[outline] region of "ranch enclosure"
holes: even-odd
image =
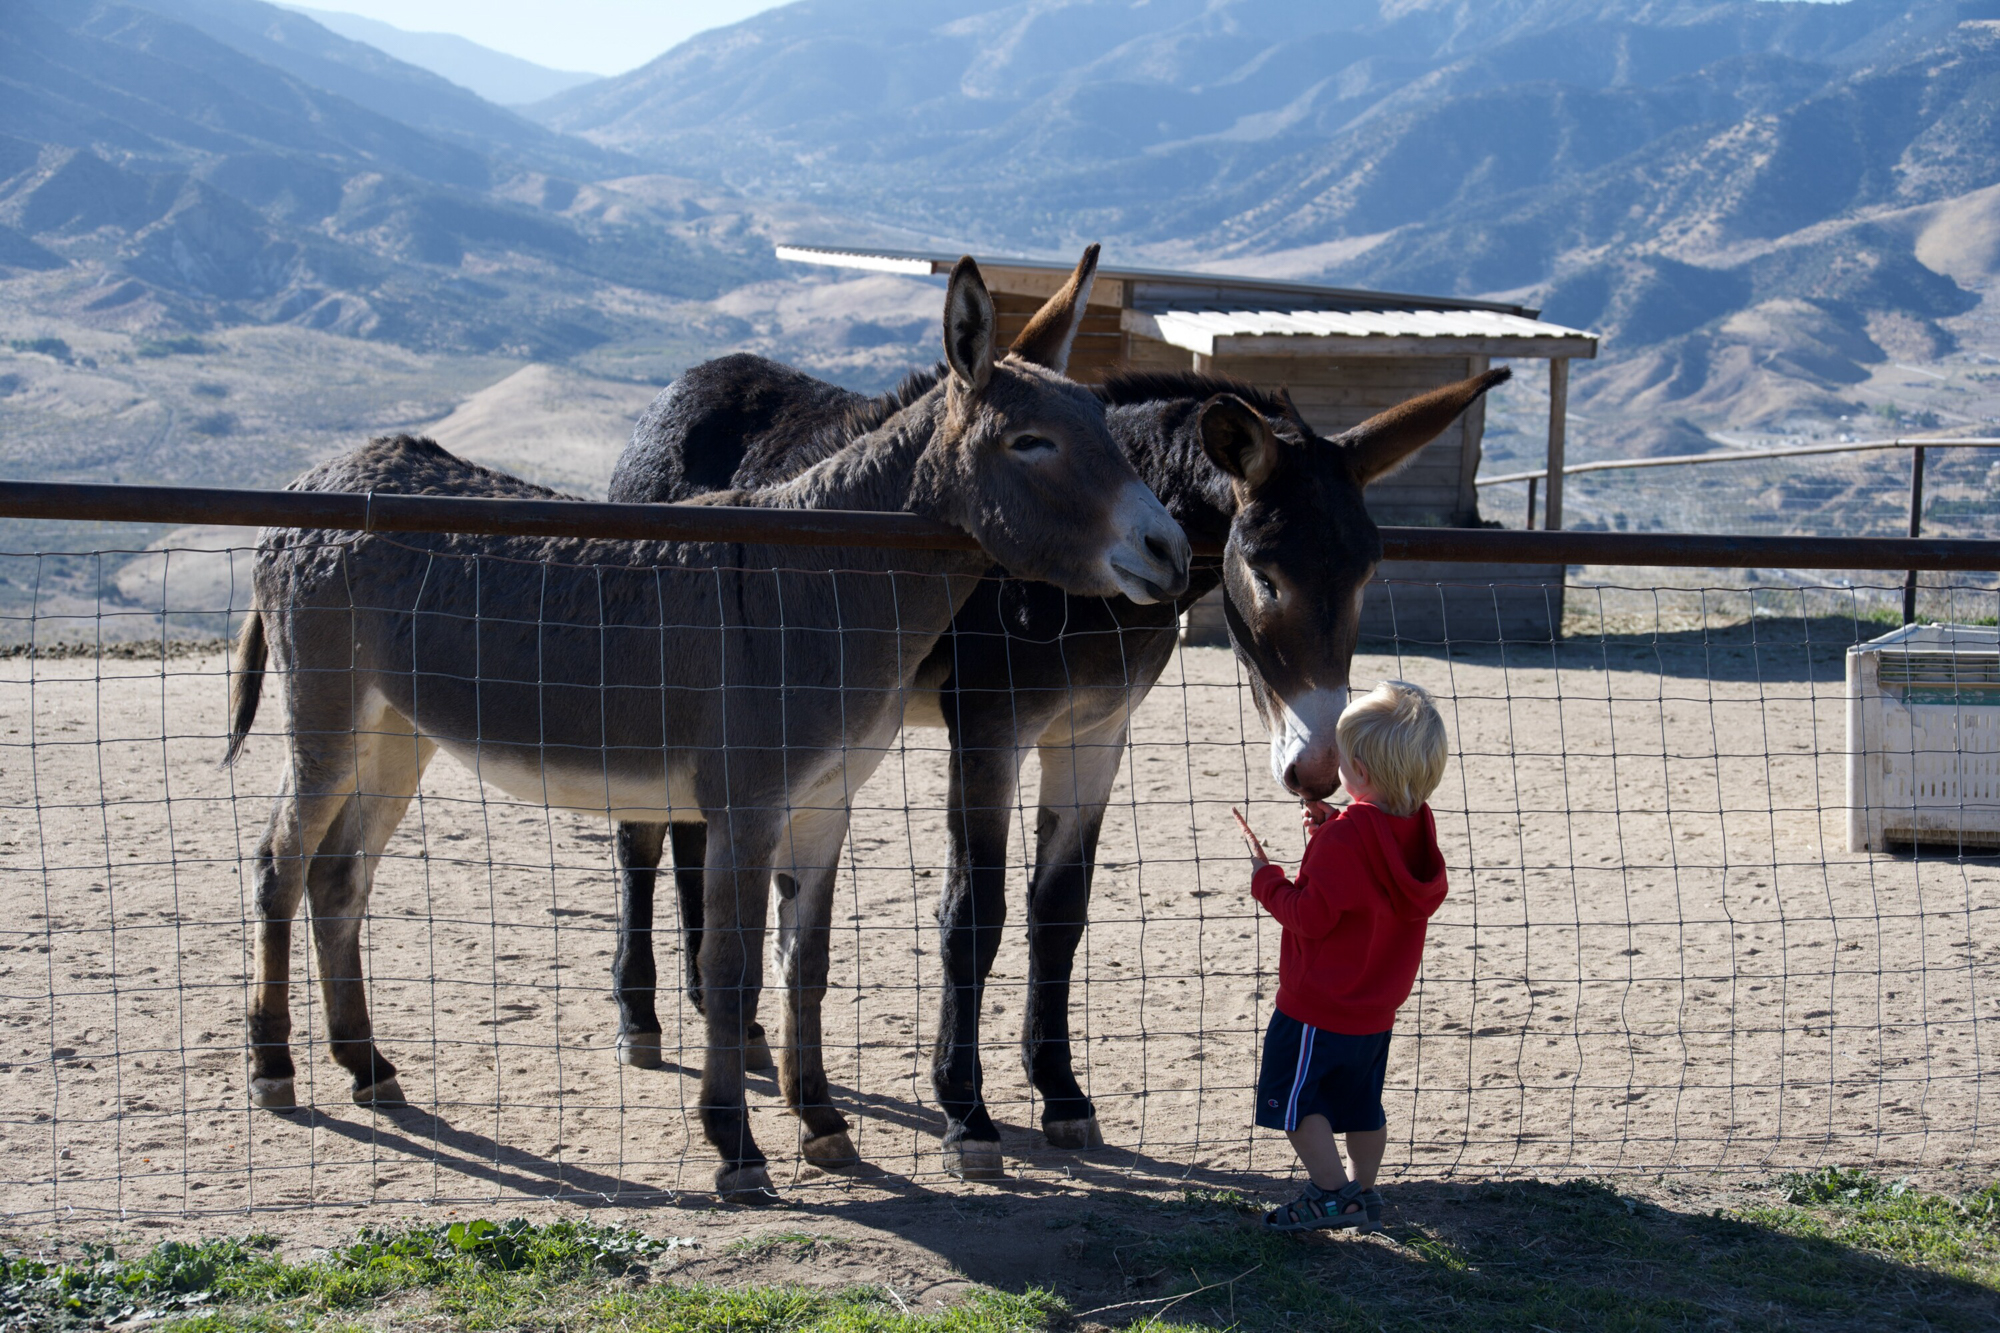
[[[1880,856],[1846,852],[1844,651],[1887,627],[1857,615],[1854,588],[1798,591],[1573,590],[1561,641],[1364,639],[1353,679],[1410,678],[1435,692],[1451,735],[1453,764],[1433,803],[1452,881],[1390,1061],[1391,1159],[1419,1178],[1866,1163],[1928,1170],[1991,1162],[1991,1104],[1981,1095],[2000,965],[2000,867],[1927,847]],[[0,1053],[1,1211],[18,1223],[400,1202],[530,1210],[555,1199],[641,1205],[707,1189],[714,1163],[694,1116],[704,1033],[682,994],[679,943],[661,935],[665,1071],[621,1067],[608,979],[616,916],[609,826],[510,802],[452,761],[437,762],[380,867],[363,946],[377,1039],[401,1067],[408,1110],[357,1109],[327,1051],[316,989],[294,985],[301,1108],[290,1117],[247,1110],[243,1038],[251,851],[283,772],[272,707],[236,769],[221,769],[227,679],[219,645],[47,652],[0,660],[0,795],[8,821],[0,858],[0,983],[9,1049]],[[1254,910],[1228,808],[1240,804],[1282,859],[1297,859],[1296,808],[1273,797],[1263,734],[1228,650],[1184,647],[1143,705],[1105,823],[1074,1005],[1080,1067],[1108,1146],[1080,1154],[1048,1150],[1014,1044],[1025,978],[1019,891],[1035,810],[1017,810],[1011,915],[986,1005],[986,1092],[1016,1177],[1132,1184],[1257,1183],[1292,1167],[1283,1138],[1247,1127],[1254,1064],[1276,974],[1277,930]],[[944,855],[945,734],[908,729],[859,797],[838,891],[825,1045],[837,1105],[855,1121],[861,1171],[824,1177],[795,1165],[792,1128],[767,1075],[751,1079],[753,1119],[779,1182],[865,1198],[940,1171],[928,1062],[938,981],[934,911]],[[1966,589],[1951,609],[1990,612],[1992,595]],[[299,930],[293,977],[316,977]]]

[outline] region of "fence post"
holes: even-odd
[[[1920,444],[1913,447],[1908,526],[1908,535],[1912,540],[1920,536],[1923,496],[1923,485],[1925,462],[1925,447]],[[1902,624],[1907,625],[1913,623],[1916,617],[1916,606],[1918,573],[1915,569],[1908,571],[1904,588]]]
[[[1527,501],[1525,525],[1525,529],[1532,531],[1535,527],[1535,514],[1539,477],[1529,477],[1527,485]]]
[[[1543,506],[1543,525],[1545,530],[1557,531],[1562,529],[1563,472],[1566,437],[1566,399],[1569,364],[1567,358],[1556,357],[1550,359],[1550,399],[1548,425],[1546,491]]]

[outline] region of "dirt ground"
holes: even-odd
[[[1434,804],[1453,879],[1391,1057],[1389,1164],[1409,1189],[1427,1180],[1745,1172],[1835,1162],[1941,1172],[2000,1159],[1982,1083],[2000,994],[2000,862],[1845,852],[1843,628],[1817,619],[1665,628],[1526,646],[1358,657],[1356,682],[1401,675],[1437,692],[1455,757]],[[379,873],[367,941],[376,1031],[414,1105],[375,1114],[351,1105],[310,988],[294,988],[300,1113],[248,1110],[243,1045],[247,864],[283,762],[278,738],[260,732],[235,770],[219,769],[226,685],[222,655],[0,659],[0,1223],[9,1229],[266,1228],[307,1243],[400,1216],[541,1216],[583,1205],[662,1233],[700,1225],[741,1239],[799,1219],[712,1209],[713,1161],[693,1117],[702,1035],[684,1000],[665,1000],[667,1070],[619,1066],[608,977],[614,925],[610,834],[602,821],[520,806],[440,758]],[[1036,1200],[1073,1215],[1197,1187],[1276,1192],[1292,1169],[1283,1137],[1250,1128],[1250,1086],[1276,968],[1278,931],[1254,912],[1228,806],[1243,805],[1275,851],[1297,856],[1296,814],[1267,776],[1264,735],[1227,651],[1186,649],[1147,700],[1107,819],[1073,1025],[1109,1146],[1086,1155],[1048,1150],[1017,1048],[1025,960],[1018,899],[985,1009],[985,1086],[1014,1174],[1003,1184],[962,1184],[941,1175],[927,1067],[938,981],[933,899],[944,854],[942,732],[910,731],[863,793],[841,885],[827,1021],[830,1072],[866,1165],[838,1178],[804,1169],[768,1076],[751,1082],[754,1129],[792,1206],[848,1236],[849,1259],[878,1244],[883,1279],[944,1283],[1057,1261],[1068,1232],[1000,1223]],[[678,998],[681,957],[663,936],[662,987]],[[300,930],[294,978],[311,968]],[[1000,1250],[964,1238],[1007,1233]]]

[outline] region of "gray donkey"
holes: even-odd
[[[375,865],[439,747],[515,798],[649,825],[696,818],[707,824],[702,958],[707,1039],[700,1112],[725,1194],[768,1192],[771,1178],[749,1128],[743,1089],[746,999],[758,993],[771,876],[779,876],[781,954],[825,958],[832,875],[853,795],[892,745],[915,672],[992,562],[1082,594],[1173,599],[1188,583],[1189,542],[1112,441],[1097,397],[1028,356],[998,353],[993,306],[975,264],[964,258],[948,282],[943,328],[948,374],[930,391],[808,470],[771,486],[706,495],[713,504],[915,512],[950,524],[980,542],[980,553],[429,535],[412,538],[275,529],[262,533],[254,571],[254,606],[235,646],[231,759],[254,721],[267,655],[284,678],[289,771],[256,854],[257,947],[249,1020],[254,1104],[279,1110],[295,1104],[288,1001],[290,924],[303,895],[310,903],[334,1059],[351,1073],[357,1104],[401,1103],[394,1068],[373,1044],[358,939]],[[293,489],[549,498],[555,493],[460,460],[427,440],[381,439],[300,477]],[[844,1120],[828,1102],[816,994],[791,1009],[783,1081],[807,1159],[831,1167],[856,1160]],[[1059,336],[1065,348],[1084,309],[1077,299]]]

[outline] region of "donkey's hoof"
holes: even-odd
[[[621,1064],[640,1069],[660,1069],[664,1067],[661,1051],[661,1033],[625,1033],[618,1037],[618,1057]]]
[[[1072,1150],[1084,1150],[1104,1147],[1104,1141],[1098,1122],[1094,1116],[1075,1119],[1044,1121],[1045,1136],[1051,1147]]]
[[[840,1130],[815,1137],[801,1137],[799,1150],[808,1163],[821,1169],[832,1171],[849,1169],[860,1164],[860,1157],[847,1130]]]
[[[407,1104],[407,1100],[395,1075],[354,1091],[353,1098],[355,1104],[363,1106],[398,1106]]]
[[[996,1142],[977,1140],[963,1140],[958,1143],[946,1145],[943,1150],[944,1169],[950,1174],[964,1180],[996,1180],[1006,1178],[1000,1145]]]
[[[732,1202],[748,1204],[773,1203],[779,1200],[766,1165],[760,1163],[734,1168],[725,1166],[717,1169],[716,1188],[719,1193]]]
[[[747,1034],[744,1049],[744,1068],[751,1072],[765,1072],[775,1070],[776,1063],[766,1035],[760,1026],[753,1026]]]
[[[297,1107],[294,1078],[253,1078],[250,1083],[250,1096],[252,1107],[283,1112],[293,1111]]]

